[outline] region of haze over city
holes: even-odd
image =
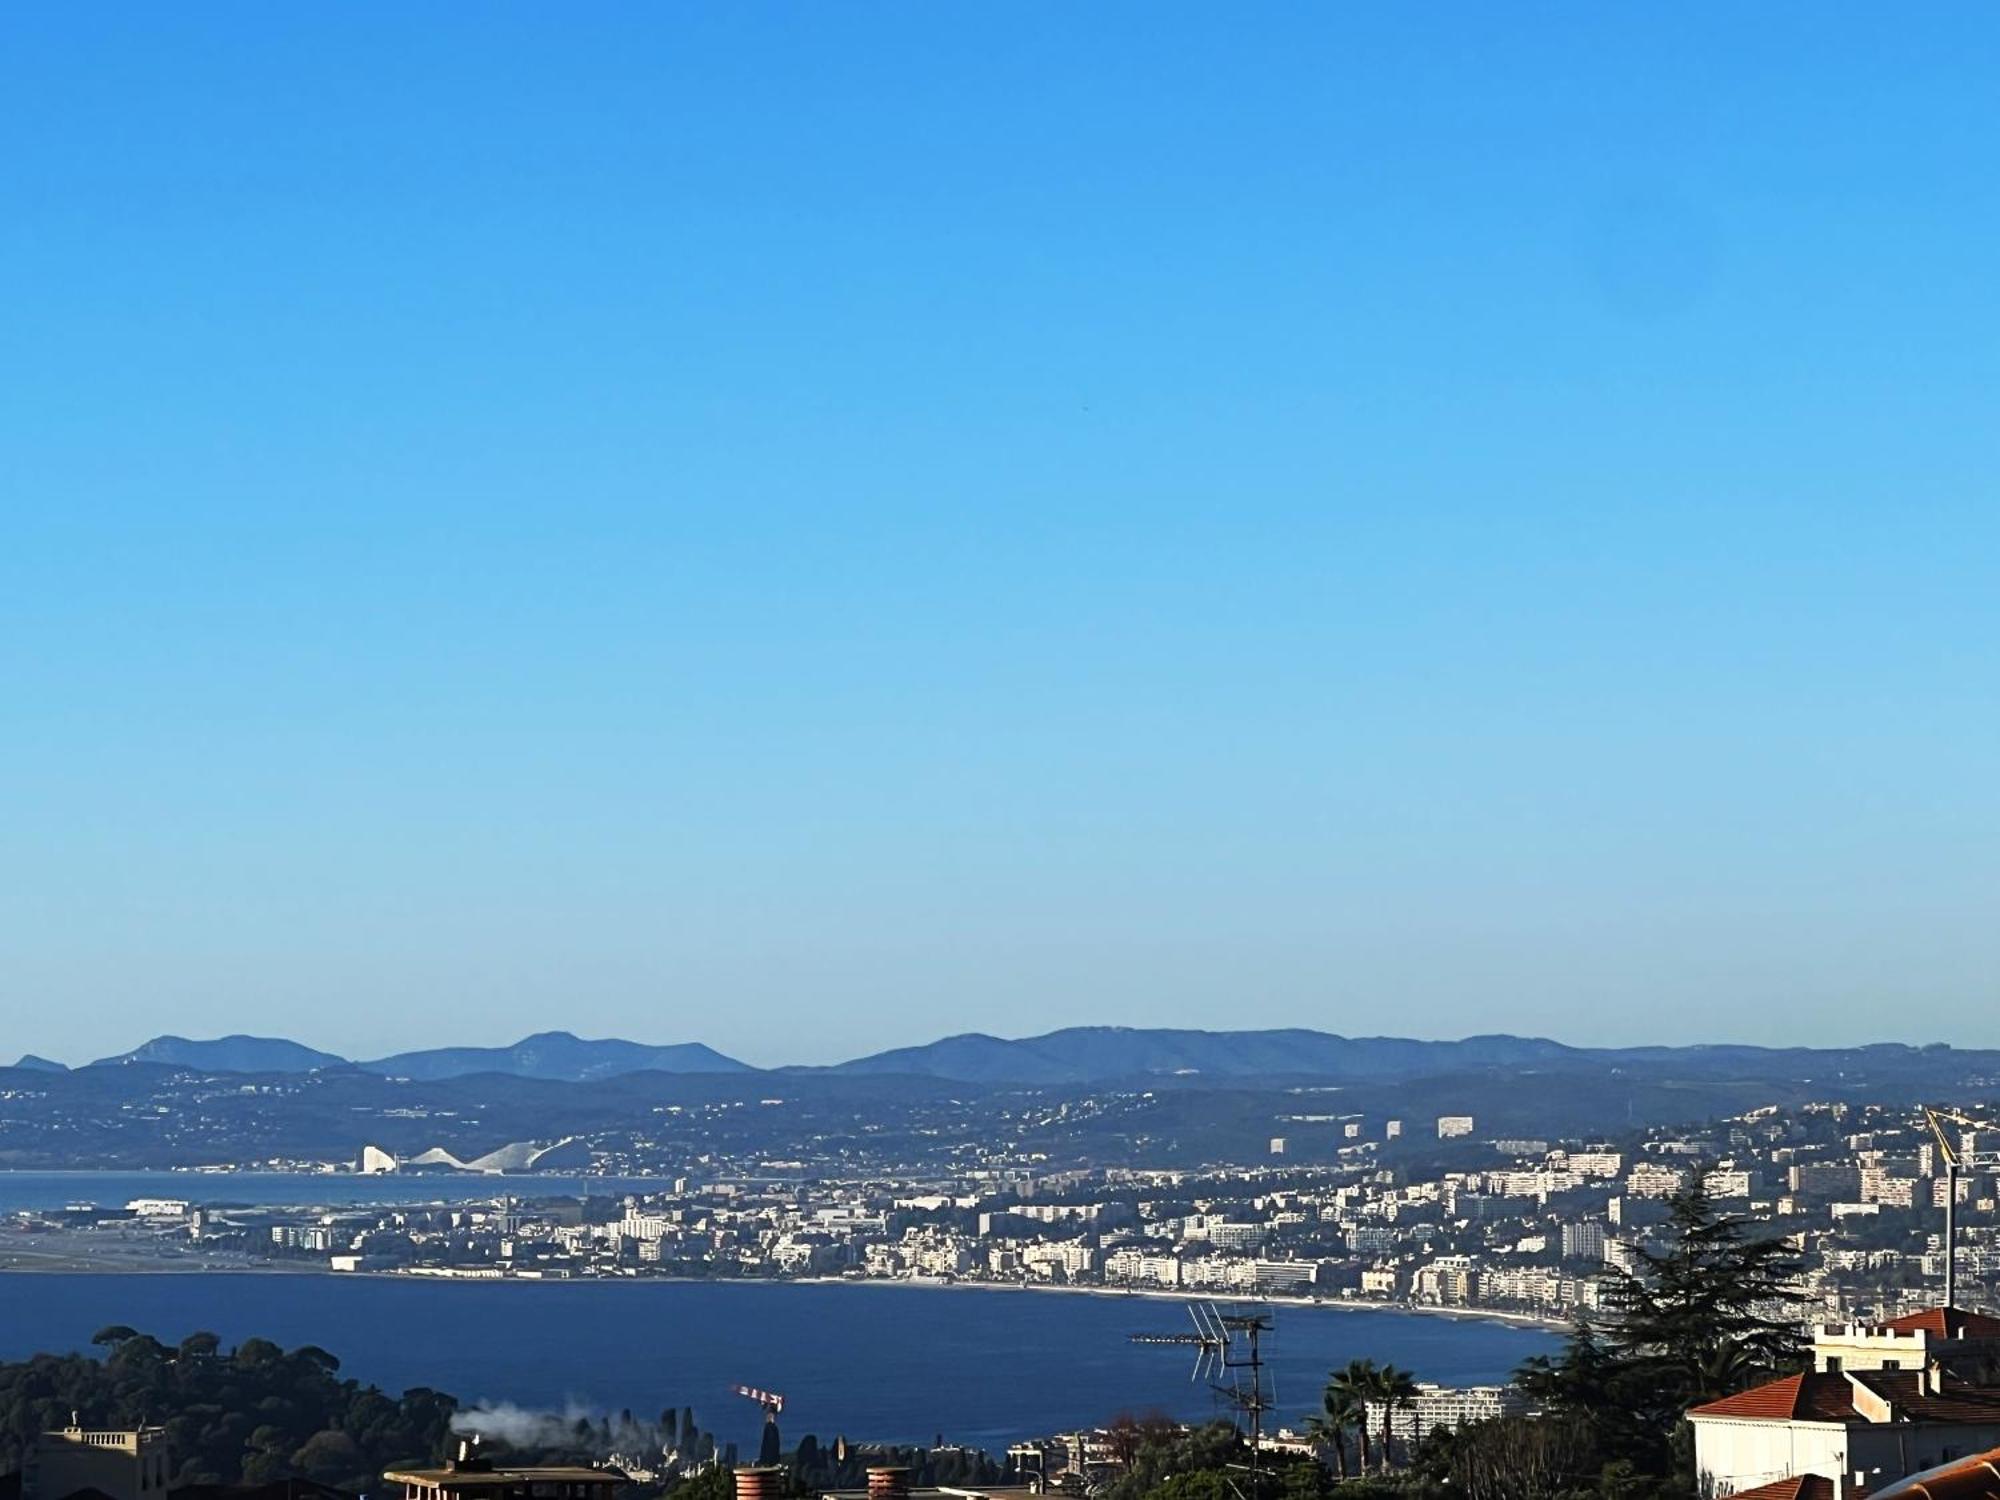
[[[1039,12],[723,6],[602,13],[136,8],[99,27],[60,7],[8,18],[0,74],[0,168],[0,440],[4,991],[22,1047],[77,1064],[158,1034],[277,1033],[356,1058],[550,1029],[709,1045],[756,1064],[829,1061],[970,1029],[1019,1037],[1078,1022],[1454,1037],[1496,1029],[1577,1043],[1992,1041],[2000,800],[1994,777],[1996,213],[1986,134],[1997,18],[1922,34],[1888,11],[1822,6],[1453,15],[1106,5]]]

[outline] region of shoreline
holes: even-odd
[[[337,1272],[326,1266],[251,1262],[227,1265],[120,1264],[103,1260],[58,1261],[43,1265],[0,1265],[0,1278],[58,1275],[99,1276],[294,1276],[478,1286],[686,1285],[850,1287],[1021,1295],[1061,1294],[1115,1300],[1137,1299],[1185,1304],[1207,1302],[1315,1311],[1403,1314],[1460,1321],[1493,1323],[1559,1333],[1570,1327],[1570,1319],[1510,1310],[1229,1292],[1206,1294],[1169,1288],[991,1282],[926,1278],[781,1277],[765,1278],[654,1276],[525,1277],[521,1276],[476,1277],[380,1270]]]

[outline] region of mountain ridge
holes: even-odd
[[[355,1065],[366,1071],[426,1081],[483,1072],[499,1072],[514,1076],[582,1082],[633,1072],[658,1071],[673,1073],[733,1073],[758,1071],[699,1042],[652,1045],[612,1038],[585,1040],[563,1030],[535,1033],[507,1047],[457,1047],[422,1049]]]
[[[1305,1028],[1218,1030],[1078,1025],[1023,1039],[970,1031],[824,1065],[759,1069],[698,1042],[644,1044],[617,1038],[585,1039],[561,1030],[538,1032],[506,1047],[454,1046],[409,1051],[374,1060],[353,1061],[282,1038],[233,1036],[204,1041],[166,1035],[90,1066],[161,1063],[213,1072],[297,1073],[340,1068],[425,1082],[483,1074],[566,1082],[593,1082],[636,1073],[901,1076],[983,1085],[1083,1085],[1172,1080],[1218,1083],[1279,1079],[1357,1084],[1496,1070],[1602,1070],[1681,1068],[1702,1076],[1820,1075],[1848,1068],[1916,1067],[1948,1054],[1961,1069],[1987,1062],[2000,1078],[2000,1052],[1956,1051],[1943,1044],[1876,1043],[1847,1048],[1772,1048],[1726,1043],[1584,1049],[1546,1038],[1490,1033],[1455,1039],[1353,1037]]]
[[[94,1060],[89,1066],[96,1067],[146,1063],[158,1063],[223,1072],[305,1072],[324,1067],[345,1064],[345,1059],[284,1038],[262,1037],[237,1033],[217,1038],[198,1040],[171,1034],[157,1036],[129,1051]]]
[[[353,1060],[285,1039],[236,1035],[204,1040],[170,1035],[159,1036],[129,1051],[93,1061],[90,1067],[156,1063],[208,1072],[296,1074],[343,1068],[425,1082],[484,1073],[567,1082],[583,1082],[635,1072],[726,1073],[756,1071],[698,1041],[654,1046],[615,1039],[587,1040],[565,1031],[545,1031],[503,1047],[459,1046],[416,1050],[373,1060]],[[40,1059],[24,1060],[24,1066],[60,1067]]]

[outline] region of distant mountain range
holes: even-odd
[[[648,1070],[672,1073],[743,1073],[755,1070],[700,1043],[651,1046],[617,1039],[585,1040],[560,1030],[532,1035],[508,1047],[453,1047],[414,1051],[369,1061],[354,1061],[285,1039],[234,1035],[205,1041],[162,1035],[128,1052],[96,1060],[91,1067],[155,1063],[215,1073],[301,1073],[348,1067],[385,1076],[428,1081],[487,1073],[576,1083]],[[48,1069],[62,1066],[28,1056],[16,1066]]]
[[[219,1072],[266,1073],[292,1073],[345,1065],[347,1059],[288,1040],[236,1034],[214,1039],[193,1040],[173,1035],[159,1036],[126,1053],[98,1060],[90,1066],[154,1063]]]
[[[925,1045],[896,1049],[836,1065],[833,1072],[915,1074],[976,1083],[1095,1083],[1157,1074],[1229,1079],[1280,1076],[1380,1079],[1543,1064],[1578,1056],[1579,1051],[1548,1040],[1496,1035],[1448,1041],[1347,1037],[1304,1029],[1218,1032],[1172,1029],[1093,1026],[1068,1028],[1038,1037],[1010,1040],[975,1033],[949,1037]]]
[[[1844,1049],[1776,1049],[1740,1046],[1577,1048],[1546,1039],[1497,1034],[1448,1041],[1347,1037],[1311,1030],[1210,1031],[1091,1026],[1015,1040],[968,1033],[822,1067],[770,1069],[776,1075],[899,1075],[978,1085],[1087,1085],[1129,1081],[1243,1082],[1261,1079],[1377,1083],[1507,1070],[1646,1074],[1718,1079],[1836,1079],[1853,1075],[2000,1079],[2000,1053],[1888,1044]],[[552,1030],[504,1047],[446,1047],[356,1062],[285,1039],[237,1035],[204,1041],[166,1035],[90,1066],[158,1064],[215,1073],[297,1073],[341,1068],[423,1082],[486,1074],[562,1082],[589,1082],[648,1071],[672,1074],[755,1074],[758,1070],[700,1043],[649,1045],[618,1039],[589,1040]],[[15,1066],[48,1071],[62,1066],[30,1055]]]
[[[699,1042],[654,1046],[615,1039],[585,1040],[563,1031],[535,1034],[509,1047],[460,1047],[415,1051],[361,1064],[366,1071],[423,1081],[482,1073],[499,1073],[523,1077],[578,1082],[642,1071],[677,1073],[742,1073],[756,1070]]]

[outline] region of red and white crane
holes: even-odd
[[[764,1409],[767,1419],[775,1419],[783,1410],[785,1403],[785,1396],[746,1385],[737,1384],[731,1387],[733,1394],[755,1401]]]

